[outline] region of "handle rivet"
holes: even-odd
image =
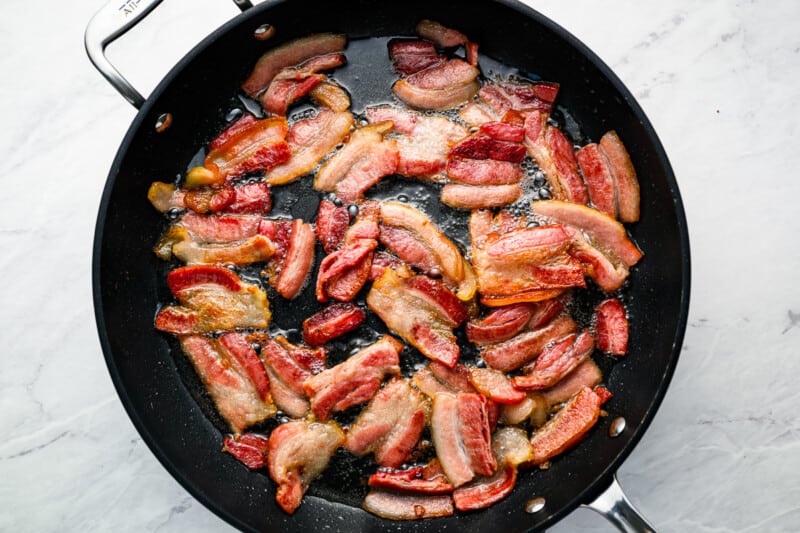
[[[272,37],[275,33],[275,29],[272,25],[268,24],[263,24],[256,28],[254,32],[255,38],[259,40],[266,40]]]
[[[544,508],[546,503],[545,498],[541,497],[536,497],[526,502],[525,509],[526,513],[533,514],[539,512]]]
[[[611,422],[609,429],[609,436],[613,438],[618,436],[623,433],[626,427],[626,421],[624,417],[615,417]]]
[[[164,113],[159,116],[156,121],[155,125],[155,129],[159,134],[165,131],[171,126],[172,122],[172,115],[169,113]]]

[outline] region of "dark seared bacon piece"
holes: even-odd
[[[406,289],[410,295],[423,301],[440,315],[457,327],[463,323],[467,317],[467,311],[462,301],[460,300],[438,280],[421,275],[417,275],[407,279],[406,284]]]
[[[340,53],[333,53],[312,58],[295,67],[285,68],[275,76],[268,88],[262,95],[260,99],[262,106],[266,111],[275,115],[286,115],[289,107],[293,102],[308,94],[313,88],[327,78],[318,72],[337,68],[345,63],[345,56]]]
[[[285,68],[300,64],[313,57],[326,55],[343,51],[346,45],[346,39],[345,35],[327,34],[317,34],[292,41],[270,50],[261,56],[247,80],[242,85],[243,90],[250,96],[254,98],[267,88],[275,77]]]
[[[249,470],[257,470],[266,466],[266,454],[268,450],[268,438],[262,436],[254,433],[246,433],[239,436],[231,435],[226,435],[223,440],[223,452],[229,453],[235,458],[246,466]]]
[[[449,516],[454,515],[453,504],[450,495],[403,494],[379,490],[372,490],[366,496],[363,505],[365,510],[383,518],[395,520],[411,520]]]
[[[599,145],[609,164],[614,180],[616,191],[617,210],[619,219],[623,222],[635,222],[639,220],[640,208],[640,190],[637,176],[629,155],[619,136],[613,131],[609,131],[601,139]]]
[[[402,76],[407,76],[434,66],[439,65],[447,61],[447,57],[439,53],[434,44],[426,41],[418,40],[396,40],[389,43],[389,54],[392,60],[394,69]]]
[[[271,210],[271,199],[269,186],[263,182],[254,182],[223,186],[214,188],[210,187],[189,190],[183,189],[178,189],[173,185],[160,182],[153,182],[148,192],[148,198],[157,210],[164,212],[174,209],[189,209],[198,213],[261,214],[268,214]]]
[[[269,322],[270,312],[265,292],[256,286],[244,283],[236,274],[225,268],[213,266],[188,266],[175,269],[169,273],[167,279],[170,290],[180,303],[180,306],[169,306],[162,309],[156,317],[156,328],[162,331],[179,335],[230,330],[238,328],[266,328]]]
[[[512,162],[489,159],[471,159],[453,158],[447,164],[447,174],[451,179],[467,185],[505,185],[517,183],[523,178],[523,171],[520,165]]]
[[[541,395],[548,406],[559,404],[568,400],[584,387],[595,388],[602,380],[602,373],[599,368],[590,357],[580,364],[572,371],[551,388],[541,391]]]
[[[407,460],[414,449],[426,424],[429,408],[428,403],[420,392],[412,388],[408,380],[401,378],[394,378],[377,393],[368,406],[364,409],[348,431],[344,447],[356,455],[362,455],[374,451],[375,461],[381,466],[397,468]]]
[[[470,481],[477,475],[489,476],[493,474],[497,465],[491,450],[489,424],[487,413],[487,399],[479,394],[462,393],[455,395],[445,393],[436,395],[433,401],[431,424],[432,437],[438,458],[447,477],[456,488]]]
[[[514,202],[522,196],[522,189],[518,184],[500,185],[489,185],[477,186],[451,183],[444,186],[441,193],[441,202],[452,207],[463,209],[475,209],[505,206]]]
[[[602,402],[602,398],[589,388],[585,386],[550,420],[532,436],[533,456],[532,463],[538,465],[565,451],[577,443],[594,425],[598,419]]]
[[[525,156],[525,148],[519,143],[506,140],[500,140],[481,133],[479,133],[463,140],[454,146],[448,154],[449,158],[462,158],[483,160],[488,159],[499,161],[506,161],[514,163],[521,163]]]
[[[276,496],[277,503],[285,512],[292,514],[300,504],[309,484],[321,474],[327,466],[332,454],[344,443],[345,435],[335,422],[322,423],[297,420],[278,426],[272,433],[269,440],[268,464],[270,476],[278,485]]]
[[[470,371],[470,382],[481,394],[494,401],[501,404],[516,404],[524,400],[526,396],[524,392],[515,388],[512,383],[502,372],[488,368],[472,368]]]
[[[498,117],[503,117],[507,111],[512,110],[523,113],[531,112],[536,110],[549,113],[558,94],[559,84],[550,82],[526,83],[496,81],[482,87],[479,94],[482,101],[486,103]]]
[[[444,494],[452,493],[454,487],[449,482],[442,471],[438,461],[434,459],[431,464],[435,464],[434,469],[430,466],[417,466],[402,470],[380,469],[370,476],[368,483],[369,487],[378,488],[407,493]]]
[[[556,319],[543,328],[522,333],[508,340],[486,347],[481,353],[482,359],[492,368],[505,372],[516,370],[537,357],[548,343],[562,338],[574,332],[577,328],[577,324],[570,318],[565,316]]]
[[[360,308],[350,303],[335,303],[327,307],[303,321],[303,337],[305,342],[313,346],[320,346],[357,328],[366,318],[365,312]]]
[[[394,94],[401,100],[410,106],[418,109],[435,110],[450,109],[466,102],[478,91],[479,85],[477,79],[479,72],[477,68],[460,59],[451,59],[446,62],[423,70],[395,82],[392,88]]]
[[[579,149],[576,153],[576,157],[588,191],[590,201],[594,208],[616,219],[616,197],[614,179],[605,157],[597,144],[591,143]]]
[[[332,202],[328,200],[322,200],[320,203],[317,217],[315,230],[317,238],[321,243],[326,254],[331,254],[341,245],[344,240],[346,232],[349,226],[350,217],[346,207],[338,207]]]
[[[320,420],[327,420],[331,414],[365,402],[371,399],[387,374],[399,374],[399,353],[403,347],[402,343],[387,335],[377,342],[352,356],[342,363],[310,378],[304,384],[304,389],[311,401],[312,412]]]
[[[595,309],[594,320],[594,325],[598,349],[604,352],[620,356],[626,354],[628,346],[629,326],[624,307],[616,297],[602,301]]]
[[[531,370],[520,376],[512,378],[513,386],[521,390],[542,390],[554,385],[590,356],[594,349],[594,339],[590,333],[585,331],[579,334],[572,334],[546,347],[538,357]]]
[[[517,468],[511,464],[500,467],[491,477],[478,479],[467,485],[457,488],[453,493],[453,499],[456,509],[463,511],[469,511],[487,508],[508,496],[512,491],[515,485],[517,473]]]
[[[504,341],[511,338],[525,329],[532,316],[536,304],[526,303],[519,303],[493,309],[482,319],[474,319],[469,321],[466,326],[466,333],[469,341],[478,344],[487,344]]]
[[[240,433],[246,428],[274,415],[275,407],[272,403],[263,399],[240,365],[222,350],[219,343],[213,339],[197,335],[189,335],[180,338],[182,350],[189,359],[213,401],[219,413],[226,421],[234,433]]]
[[[262,345],[261,356],[270,379],[272,397],[275,403],[280,410],[292,417],[297,418],[305,416],[309,409],[309,404],[303,386],[306,380],[325,369],[326,353],[324,349],[310,349],[290,344],[283,336],[272,339],[264,335],[257,335],[256,340]]]

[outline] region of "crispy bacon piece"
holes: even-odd
[[[346,111],[350,108],[350,98],[347,92],[339,85],[330,81],[323,81],[314,87],[310,93],[311,97],[321,106],[326,107],[331,110],[338,113],[342,113]]]
[[[573,226],[583,232],[594,244],[621,261],[625,265],[629,267],[637,263],[643,254],[628,237],[624,227],[618,222],[609,216],[589,207],[555,200],[533,202],[531,209],[534,214],[561,224]]]
[[[478,479],[467,485],[457,488],[453,493],[453,500],[458,511],[469,511],[487,508],[508,496],[513,490],[516,481],[517,469],[514,465],[505,465],[498,469],[496,473],[487,478]]]
[[[573,397],[576,393],[584,387],[595,388],[602,380],[602,373],[599,368],[590,357],[584,361],[551,388],[541,391],[541,395],[549,407],[566,401]]]
[[[399,353],[403,347],[402,343],[387,335],[374,344],[362,350],[337,366],[326,370],[306,380],[303,387],[310,399],[312,412],[320,420],[327,420],[330,414],[367,401],[372,398],[387,374],[399,375]]]
[[[597,144],[591,143],[579,149],[575,154],[589,194],[589,199],[594,208],[616,219],[616,199],[614,179],[605,157]]]
[[[590,332],[585,331],[580,334],[572,334],[544,348],[530,371],[521,376],[512,377],[513,387],[522,390],[541,390],[553,386],[585,360],[589,358],[595,347],[594,339]]]
[[[270,85],[275,76],[285,68],[300,64],[310,58],[343,51],[346,45],[346,39],[345,35],[327,34],[317,34],[295,40],[269,50],[259,58],[251,74],[241,87],[250,96],[255,98]]]
[[[344,443],[345,435],[335,422],[322,423],[299,420],[279,425],[272,433],[269,440],[268,465],[271,478],[277,483],[276,501],[285,512],[292,514],[300,504],[304,494],[311,482],[318,477],[327,466],[332,455]]]
[[[312,171],[316,165],[348,135],[353,124],[353,116],[347,111],[332,111],[328,109],[323,109],[314,117],[303,119],[293,123],[285,137],[291,155],[285,163],[276,166],[266,173],[266,180],[273,185],[279,185],[288,183]]]
[[[456,288],[456,295],[463,301],[468,301],[474,296],[477,284],[472,267],[463,257],[453,242],[440,231],[428,218],[425,214],[414,208],[399,202],[382,202],[381,207],[381,220],[384,225],[405,229],[413,233],[436,257],[443,280],[446,284]]]
[[[438,460],[451,483],[456,488],[470,481],[477,475],[489,476],[493,474],[497,465],[490,446],[490,434],[486,398],[479,394],[462,393],[455,395],[445,393],[435,395],[431,420],[431,432]]]
[[[447,164],[447,174],[451,179],[467,185],[505,185],[517,183],[522,179],[524,173],[520,165],[512,162],[489,159],[471,159],[453,158]]]
[[[488,346],[481,352],[481,356],[490,367],[503,372],[510,372],[521,367],[538,356],[548,343],[562,338],[572,333],[577,329],[577,324],[570,318],[566,316],[555,319],[543,328],[522,333],[506,341]]]
[[[352,331],[362,324],[366,317],[365,311],[350,303],[335,303],[327,307],[303,321],[303,338],[306,343],[313,346],[320,346],[333,339]]]
[[[306,224],[300,219],[295,219],[293,223],[287,252],[275,284],[276,291],[288,300],[297,296],[305,284],[314,262],[314,249],[315,243],[314,232],[310,224]]]
[[[470,371],[470,382],[479,392],[488,398],[500,404],[516,404],[522,401],[526,398],[526,394],[522,391],[515,388],[512,383],[502,372],[487,368],[472,368]]]
[[[314,180],[314,188],[323,191],[334,191],[345,203],[352,203],[359,199],[365,191],[385,176],[396,173],[399,157],[397,147],[393,141],[383,139],[383,134],[391,128],[391,123],[380,123],[361,127],[351,134],[349,141],[320,168]]]
[[[275,414],[275,406],[270,402],[265,402],[254,385],[248,378],[246,373],[236,361],[231,359],[221,348],[219,343],[213,339],[197,335],[189,335],[180,338],[182,350],[189,359],[213,401],[219,413],[226,421],[234,433],[240,433],[246,428],[270,417]]]
[[[521,163],[525,156],[525,147],[518,143],[505,140],[501,140],[479,133],[463,140],[454,146],[447,155],[451,158],[459,158],[483,160],[488,159],[499,161],[506,161],[514,163]]]
[[[640,190],[637,176],[629,155],[619,136],[612,130],[603,135],[599,143],[600,149],[606,157],[613,176],[616,189],[616,196],[618,216],[622,222],[635,222],[639,220],[640,208]]]
[[[338,207],[332,202],[328,200],[322,200],[320,203],[317,217],[315,230],[317,239],[320,241],[326,254],[331,254],[342,244],[349,225],[350,217],[346,207]]]
[[[273,339],[265,335],[257,335],[256,340],[262,345],[261,356],[270,379],[271,391],[274,402],[280,410],[292,417],[297,418],[305,416],[309,409],[309,404],[303,386],[304,382],[315,374],[325,369],[326,350],[322,349],[310,349],[291,344],[284,337],[277,337]]]
[[[522,194],[522,189],[518,184],[500,185],[490,185],[476,186],[451,183],[444,186],[440,195],[441,202],[452,207],[463,209],[475,209],[497,207],[508,205],[519,199]]]
[[[394,94],[407,105],[418,109],[435,110],[449,109],[464,103],[477,93],[479,86],[477,79],[479,72],[477,68],[460,59],[451,59],[443,63],[423,70],[395,82],[392,88]]]
[[[628,268],[612,254],[606,255],[588,241],[577,228],[565,227],[572,239],[572,247],[569,254],[581,263],[585,275],[593,279],[602,290],[609,292],[619,289],[625,282],[629,274]]]
[[[414,520],[419,519],[452,516],[454,512],[452,498],[448,495],[436,495],[402,494],[380,490],[372,490],[366,496],[363,505],[365,510],[380,517],[393,520]]]
[[[270,314],[266,293],[257,286],[243,283],[237,275],[226,268],[213,266],[188,266],[172,270],[168,275],[167,280],[171,291],[181,305],[164,307],[158,314],[155,323],[157,329],[178,335],[230,330],[238,328],[266,328],[269,322]]]
[[[594,325],[598,348],[602,351],[613,355],[622,356],[627,353],[629,332],[629,326],[624,307],[619,300],[615,298],[603,300],[595,309],[594,318]]]
[[[335,69],[345,63],[345,56],[340,53],[332,53],[312,58],[294,67],[288,67],[280,71],[270,83],[266,91],[261,95],[260,99],[262,106],[266,111],[275,115],[286,115],[289,107],[292,103],[306,95],[321,82],[327,78],[318,72]]]
[[[447,61],[447,57],[439,53],[434,44],[426,41],[418,40],[397,40],[389,42],[389,54],[392,60],[394,69],[402,76],[407,76],[434,66],[439,65]]]
[[[344,447],[358,456],[374,452],[376,462],[381,466],[397,468],[407,460],[414,449],[422,433],[429,415],[429,406],[423,395],[410,386],[410,382],[402,378],[395,378],[383,387],[361,413],[348,431]]]
[[[433,468],[417,466],[402,470],[380,469],[370,476],[367,484],[371,487],[407,493],[421,493],[434,495],[452,493],[453,489],[435,459],[431,462],[436,464],[439,468]]]
[[[428,116],[395,107],[381,106],[366,109],[368,121],[373,124],[389,121],[393,122],[391,138],[395,140],[399,155],[397,173],[406,177],[417,177],[435,180],[440,180],[447,164],[447,155],[452,145],[468,135],[468,130],[463,126],[442,116]]]
[[[520,303],[496,308],[491,311],[482,319],[474,319],[469,321],[466,326],[466,333],[468,341],[478,344],[487,344],[504,341],[513,337],[525,329],[531,318],[536,304],[524,303]]]
[[[267,184],[263,182],[254,182],[231,185],[225,185],[216,188],[206,187],[189,190],[177,188],[173,185],[154,181],[148,191],[148,198],[157,210],[164,212],[174,209],[188,209],[201,214],[210,213],[251,214],[268,214],[271,210],[271,199],[270,190]]]
[[[565,451],[577,443],[594,425],[599,417],[602,398],[595,393],[588,387],[584,387],[551,419],[539,430],[535,432],[531,439],[533,454],[532,464],[538,465]]]
[[[238,241],[220,242],[204,242],[201,237],[194,235],[179,223],[171,227],[162,237],[154,250],[157,256],[167,261],[173,256],[189,265],[212,264],[243,265],[266,261],[274,255],[276,249],[274,243],[268,238],[262,235],[254,235]]]
[[[246,433],[240,436],[230,435],[226,435],[223,440],[223,452],[229,453],[235,458],[246,466],[249,470],[257,470],[266,466],[266,455],[268,448],[268,439],[260,435],[253,433]]]

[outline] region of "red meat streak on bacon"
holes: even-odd
[[[600,211],[616,219],[616,197],[614,180],[605,157],[597,144],[592,143],[580,148],[576,154],[578,163],[586,184],[590,200],[593,206]]]
[[[326,254],[331,254],[342,244],[349,225],[350,217],[346,207],[338,207],[332,202],[328,200],[322,200],[319,206],[315,229],[316,237],[322,245]]]
[[[501,404],[516,404],[522,401],[526,398],[526,394],[522,391],[515,388],[511,381],[502,372],[487,368],[472,368],[470,372],[470,382],[479,392],[491,400]]]
[[[463,209],[475,209],[505,206],[514,202],[522,196],[522,189],[518,184],[473,186],[454,183],[448,183],[442,190],[440,198],[441,202],[452,207]]]
[[[313,346],[323,345],[333,339],[352,331],[362,324],[366,318],[365,312],[355,305],[348,303],[336,303],[329,306],[305,320],[303,324],[303,338],[306,343]]]
[[[533,450],[532,464],[541,464],[572,447],[593,427],[599,417],[602,398],[587,387],[584,387],[550,420],[539,430],[535,432],[531,439]]]
[[[623,222],[635,222],[639,220],[640,210],[640,190],[637,175],[627,150],[616,132],[611,131],[604,134],[599,143],[600,149],[606,157],[613,175],[616,191],[617,210],[619,219]]]
[[[263,107],[266,111],[275,115],[286,115],[289,107],[292,103],[306,95],[321,82],[327,78],[318,72],[334,69],[345,64],[345,56],[340,53],[333,53],[311,58],[296,66],[283,69],[276,75],[260,98]]]
[[[238,437],[231,435],[226,435],[223,440],[223,451],[229,453],[250,470],[257,470],[266,466],[266,455],[268,448],[268,439],[260,435],[252,433],[246,433]]]
[[[252,172],[268,170],[275,166],[288,160],[291,154],[289,146],[286,141],[287,125],[285,117],[277,117],[262,119],[257,119],[250,115],[244,115],[210,143],[210,150],[204,161],[204,166],[208,169],[214,169],[220,176],[222,181]]]
[[[614,298],[602,301],[595,309],[594,322],[597,344],[601,351],[615,355],[621,356],[626,354],[628,348],[629,326],[624,307],[618,299]]]
[[[474,319],[469,321],[466,326],[466,334],[469,341],[478,344],[487,344],[504,341],[521,332],[527,325],[533,313],[534,304],[526,303],[520,303],[493,309],[482,319]]]
[[[402,76],[407,76],[434,66],[440,65],[446,61],[447,57],[439,53],[433,43],[420,40],[401,40],[389,42],[389,54],[392,60],[394,69]]]
[[[312,269],[314,260],[314,247],[315,243],[314,234],[310,224],[306,224],[300,219],[295,219],[292,225],[287,252],[275,284],[276,289],[285,299],[291,299],[297,296],[303,287]]]
[[[325,369],[326,353],[324,349],[313,350],[293,345],[280,336],[274,339],[264,336],[259,336],[258,340],[262,345],[261,356],[270,379],[273,400],[282,411],[293,417],[302,417],[308,412],[309,404],[303,386],[306,380]]]
[[[218,339],[219,345],[224,349],[227,355],[237,361],[255,387],[261,399],[266,402],[271,401],[270,396],[270,384],[269,379],[262,363],[255,351],[246,338],[244,334],[237,332],[231,332],[221,335]]]
[[[443,63],[418,72],[395,82],[392,88],[394,94],[409,106],[420,109],[435,110],[448,109],[459,105],[469,100],[479,89],[477,78],[479,72],[477,68],[460,59],[451,59]]]
[[[505,465],[497,470],[495,474],[488,478],[476,480],[468,485],[457,488],[453,493],[453,498],[456,508],[461,511],[469,511],[487,508],[508,496],[514,489],[518,470],[512,465]]]
[[[506,341],[491,345],[486,348],[481,352],[481,356],[490,367],[503,372],[510,372],[519,368],[537,357],[548,343],[562,338],[572,333],[577,329],[577,324],[570,318],[566,316],[555,319],[544,328],[522,333]]]
[[[518,164],[506,161],[498,161],[491,159],[474,159],[452,158],[447,165],[447,174],[451,179],[467,185],[505,185],[517,183],[523,178],[523,168]]]
[[[530,370],[521,376],[517,376],[512,379],[513,386],[521,390],[542,390],[554,385],[590,356],[594,349],[594,339],[589,332],[583,332],[579,335],[573,334],[548,346],[543,350]]]
[[[437,467],[438,472],[432,475],[427,472],[432,469],[420,465],[403,470],[380,469],[369,477],[368,484],[371,487],[401,492],[431,494],[431,495],[452,493],[454,487],[447,480],[444,474]]]

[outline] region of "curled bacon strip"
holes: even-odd
[[[453,492],[453,486],[449,482],[442,471],[438,461],[434,460],[429,466],[416,466],[404,470],[380,469],[370,476],[367,484],[371,487],[385,489],[401,492],[432,494],[448,494]]]

